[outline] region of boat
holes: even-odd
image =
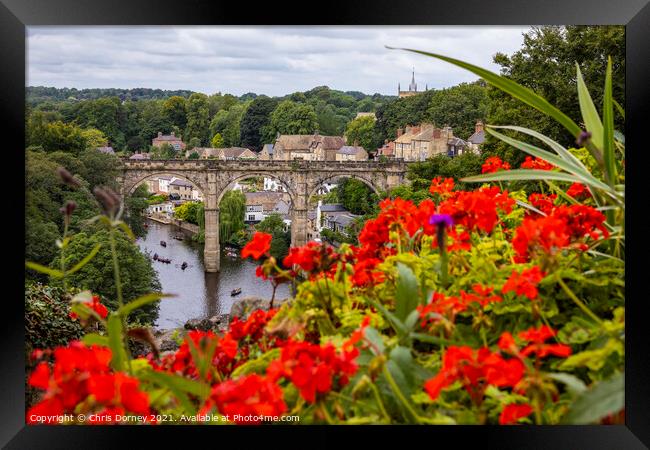
[[[168,246],[167,245],[165,241],[160,241],[160,245],[164,247]]]
[[[176,234],[178,235],[174,235],[173,238],[177,240],[183,241],[184,240],[184,236],[181,234]]]
[[[236,258],[238,257],[237,253],[233,252],[227,252],[226,254],[227,256],[232,258]]]
[[[241,288],[238,288],[231,291],[231,296],[235,296],[240,294],[241,292]]]
[[[181,269],[184,270],[187,268],[188,264],[185,262],[183,262],[181,266]]]
[[[156,261],[159,259],[158,255],[156,252],[153,256],[153,260]]]

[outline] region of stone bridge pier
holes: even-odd
[[[253,177],[266,177],[275,179],[284,186],[291,199],[290,215],[291,219],[291,246],[301,246],[307,243],[308,220],[307,215],[309,200],[321,185],[341,177],[355,178],[365,183],[377,193],[385,192],[405,181],[406,165],[401,159],[388,162],[371,162],[299,161],[258,161],[182,160],[140,160],[134,161],[123,158],[121,162],[121,173],[118,179],[123,197],[130,195],[136,187],[148,179],[163,175],[174,176],[187,180],[202,192],[204,200],[205,222],[204,266],[206,272],[219,272],[220,266],[219,205],[223,196],[236,182]]]

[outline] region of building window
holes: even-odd
[[[249,215],[248,218],[249,221],[255,221],[255,215]]]

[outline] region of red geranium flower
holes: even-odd
[[[557,198],[557,194],[550,194],[550,195],[538,193],[531,193],[528,199],[532,206],[536,208],[542,212],[547,215],[551,213],[555,207],[554,203]]]
[[[519,336],[522,340],[531,343],[521,351],[521,355],[526,357],[531,354],[535,354],[537,358],[543,358],[549,355],[554,355],[560,357],[568,357],[571,353],[571,347],[563,344],[544,344],[545,341],[556,335],[556,331],[545,325],[543,325],[538,328],[533,327],[525,331],[520,332]]]
[[[505,406],[499,418],[499,424],[502,425],[514,424],[520,419],[526,417],[532,413],[533,409],[529,404],[510,404]]]
[[[257,260],[258,259],[265,254],[270,250],[270,244],[272,239],[272,235],[267,233],[260,232],[256,232],[253,237],[252,240],[245,245],[241,252],[241,257],[245,259],[250,256]]]
[[[107,317],[108,313],[107,309],[100,301],[99,296],[94,295],[92,298],[91,302],[83,302],[86,306],[94,311],[103,319]],[[69,316],[73,319],[79,318],[78,317],[77,313],[71,312]]]
[[[260,421],[252,419],[251,416],[280,416],[286,412],[287,407],[283,399],[282,389],[273,381],[267,377],[263,377],[257,374],[252,374],[233,380],[228,380],[214,386],[206,403],[201,410],[201,414],[208,414],[215,404],[220,414],[233,416],[233,421],[239,424],[260,424]]]
[[[536,156],[534,160],[531,156],[527,156],[525,160],[521,165],[522,170],[523,169],[546,170],[552,170],[556,167],[542,159]]]
[[[502,293],[505,293],[515,291],[516,295],[523,295],[532,300],[536,299],[538,295],[538,291],[537,286],[541,280],[546,276],[537,266],[535,266],[529,269],[524,269],[520,274],[513,270],[511,275],[502,288]]]
[[[498,156],[491,156],[486,159],[482,166],[482,173],[492,173],[496,172],[500,170],[510,170],[511,168],[510,164],[501,160]]]
[[[442,196],[446,196],[447,194],[451,193],[454,187],[454,178],[445,178],[443,181],[442,177],[437,177],[432,180],[429,190],[432,194],[438,194]]]

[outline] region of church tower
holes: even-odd
[[[414,67],[412,73],[412,78],[411,82],[409,86],[409,92],[417,92],[417,85],[415,81],[414,74]]]
[[[407,90],[402,91],[400,83],[398,83],[398,97],[400,98],[412,96],[413,96],[425,91],[422,91],[418,92],[416,80],[415,82],[415,74],[414,69],[413,67],[412,74],[412,78]],[[428,84],[427,86],[427,91],[428,89]]]

